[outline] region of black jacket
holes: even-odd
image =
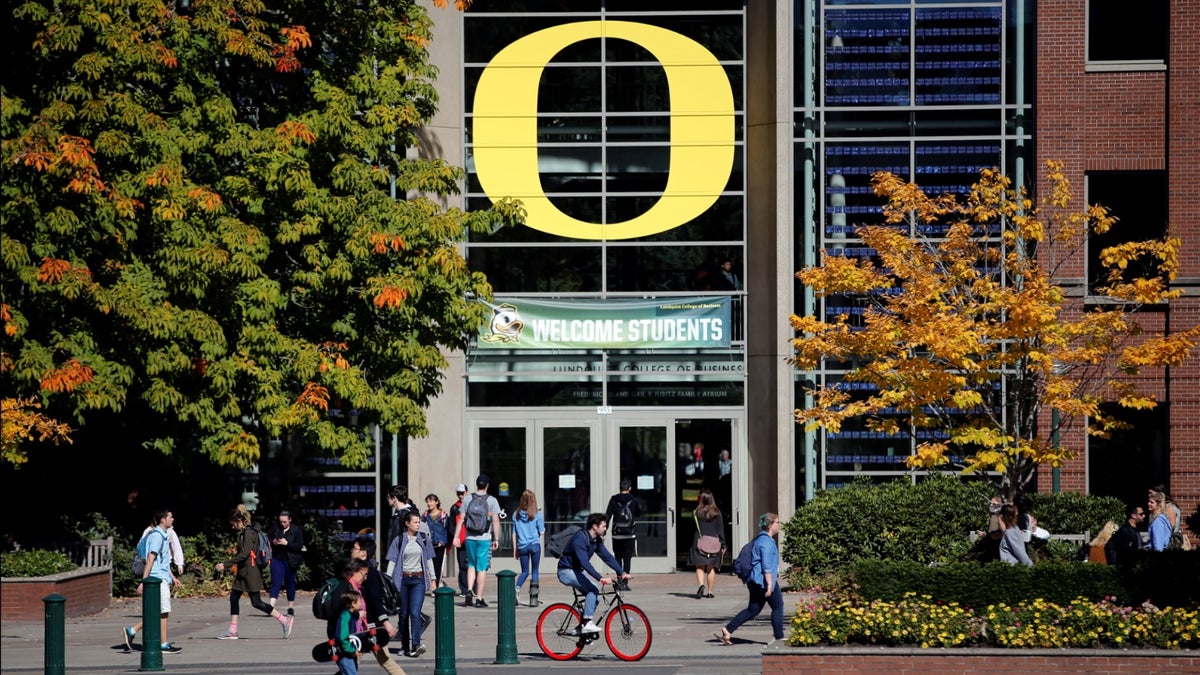
[[[1111,537],[1105,547],[1106,560],[1110,564],[1122,564],[1130,562],[1135,558],[1141,547],[1141,537],[1137,530],[1126,521]]]
[[[275,522],[267,533],[269,538],[272,542],[271,548],[273,558],[287,561],[292,570],[299,568],[303,561],[304,536],[301,528],[294,523],[285,531]],[[287,540],[286,546],[273,543],[279,537]]]

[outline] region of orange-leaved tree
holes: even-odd
[[[886,200],[883,223],[855,229],[873,257],[825,256],[820,264],[796,274],[820,298],[853,298],[863,309],[830,317],[792,316],[796,367],[813,370],[824,359],[831,368],[845,367],[844,380],[814,389],[811,407],[794,411],[799,423],[836,434],[850,419],[874,432],[919,439],[906,463],[912,470],[951,465],[967,473],[987,472],[1010,499],[1024,493],[1040,464],[1058,467],[1074,453],[1056,442],[1058,430],[1086,421],[1088,433],[1103,436],[1124,425],[1101,405],[1109,401],[1133,409],[1155,407],[1154,397],[1139,389],[1135,378],[1150,369],[1175,365],[1194,354],[1200,326],[1165,334],[1147,334],[1139,322],[1139,310],[1179,296],[1169,285],[1176,273],[1179,240],[1170,236],[1105,248],[1098,257],[1106,272],[1085,305],[1058,281],[1064,265],[1079,265],[1090,233],[1101,234],[1117,224],[1106,208],[1094,205],[1072,211],[1070,187],[1059,162],[1048,162],[1049,193],[1037,206],[997,170],[984,170],[967,196],[933,196],[887,172],[873,176],[874,192]],[[1046,423],[1044,413],[1055,409],[1058,428]]]

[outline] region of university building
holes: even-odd
[[[1044,181],[1044,159],[1063,159],[1078,197],[1108,204],[1138,239],[1170,229],[1183,238],[1182,299],[1148,311],[1147,323],[1164,332],[1200,323],[1198,225],[1200,70],[1200,2],[1145,0],[1135,6],[1102,0],[841,0],[656,2],[652,0],[475,0],[468,12],[431,9],[441,106],[418,151],[467,167],[468,179],[456,207],[478,208],[505,197],[523,201],[528,225],[471,237],[464,250],[471,267],[486,273],[495,290],[492,322],[465,354],[454,354],[443,392],[429,410],[430,437],[382,444],[381,460],[420,503],[426,492],[437,492],[448,507],[454,486],[485,472],[507,513],[514,512],[523,489],[536,492],[550,531],[604,508],[625,478],[646,508],[639,520],[637,572],[666,572],[685,562],[694,529],[691,513],[699,489],[711,488],[729,519],[733,547],[747,540],[757,514],[773,509],[786,517],[812,493],[855,478],[921,480],[903,464],[919,439],[847,427],[837,434],[807,433],[792,420],[809,387],[837,385],[843,373],[831,366],[800,372],[790,365],[790,313],[829,316],[863,310],[856,298],[813,298],[793,275],[828,255],[871,256],[852,226],[881,220],[881,205],[868,186],[872,172],[890,170],[933,192],[963,191],[984,167],[997,167],[1035,191]],[[1058,472],[1042,471],[1038,487],[1144,497],[1147,485],[1163,482],[1189,514],[1200,497],[1200,380],[1194,364],[1149,378],[1164,405],[1133,417],[1136,431],[1101,443],[1067,432],[1080,457]],[[1061,280],[1086,305],[1089,271],[1085,262]]]

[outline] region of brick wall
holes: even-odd
[[[1085,171],[1100,170],[1168,170],[1170,233],[1183,241],[1177,284],[1187,295],[1173,302],[1158,329],[1176,332],[1200,325],[1200,219],[1195,206],[1200,200],[1200,124],[1196,124],[1200,101],[1200,42],[1193,37],[1200,28],[1200,4],[1194,0],[1170,0],[1170,44],[1166,70],[1131,70],[1116,72],[1088,72],[1086,62],[1087,0],[1037,0],[1037,62],[1036,139],[1039,192],[1046,192],[1044,160],[1061,159],[1078,199],[1083,196]],[[1169,407],[1170,493],[1187,517],[1200,505],[1200,358],[1193,349],[1190,363],[1148,377],[1162,383],[1149,386]],[[1062,442],[1080,453],[1060,471],[1062,490],[1087,490],[1086,440],[1079,429],[1065,434]],[[1083,278],[1082,263],[1064,269],[1063,277]],[[1038,490],[1050,490],[1049,470],[1041,475]]]
[[[112,587],[110,569],[104,568],[38,578],[5,578],[0,584],[0,615],[6,621],[42,621],[45,617],[45,605],[43,598],[56,593],[66,598],[65,613],[67,617],[85,616],[102,611],[109,606]]]
[[[862,648],[799,649],[784,648],[763,653],[761,672],[765,675],[843,675],[847,673],[888,673],[922,675],[957,675],[968,672],[1007,673],[1036,673],[1040,672],[1109,674],[1152,673],[1163,675],[1200,672],[1200,657],[1190,652],[1173,652],[1154,650],[1135,652],[1112,650],[1015,650],[987,649],[933,650]]]

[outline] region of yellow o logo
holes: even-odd
[[[481,74],[474,100],[474,153],[476,173],[489,199],[513,198],[522,200],[530,227],[562,237],[593,240],[617,240],[651,235],[680,226],[703,213],[716,201],[728,180],[734,158],[734,109],[732,89],[723,68],[714,56],[700,44],[676,32],[650,25],[620,21],[586,21],[548,28],[519,39],[498,53]],[[562,49],[581,40],[599,37],[620,38],[643,46],[659,60],[666,74],[670,93],[670,160],[667,186],[655,206],[629,221],[605,225],[585,222],[564,214],[546,197],[539,180],[537,136],[537,104],[540,76],[547,63]]]

